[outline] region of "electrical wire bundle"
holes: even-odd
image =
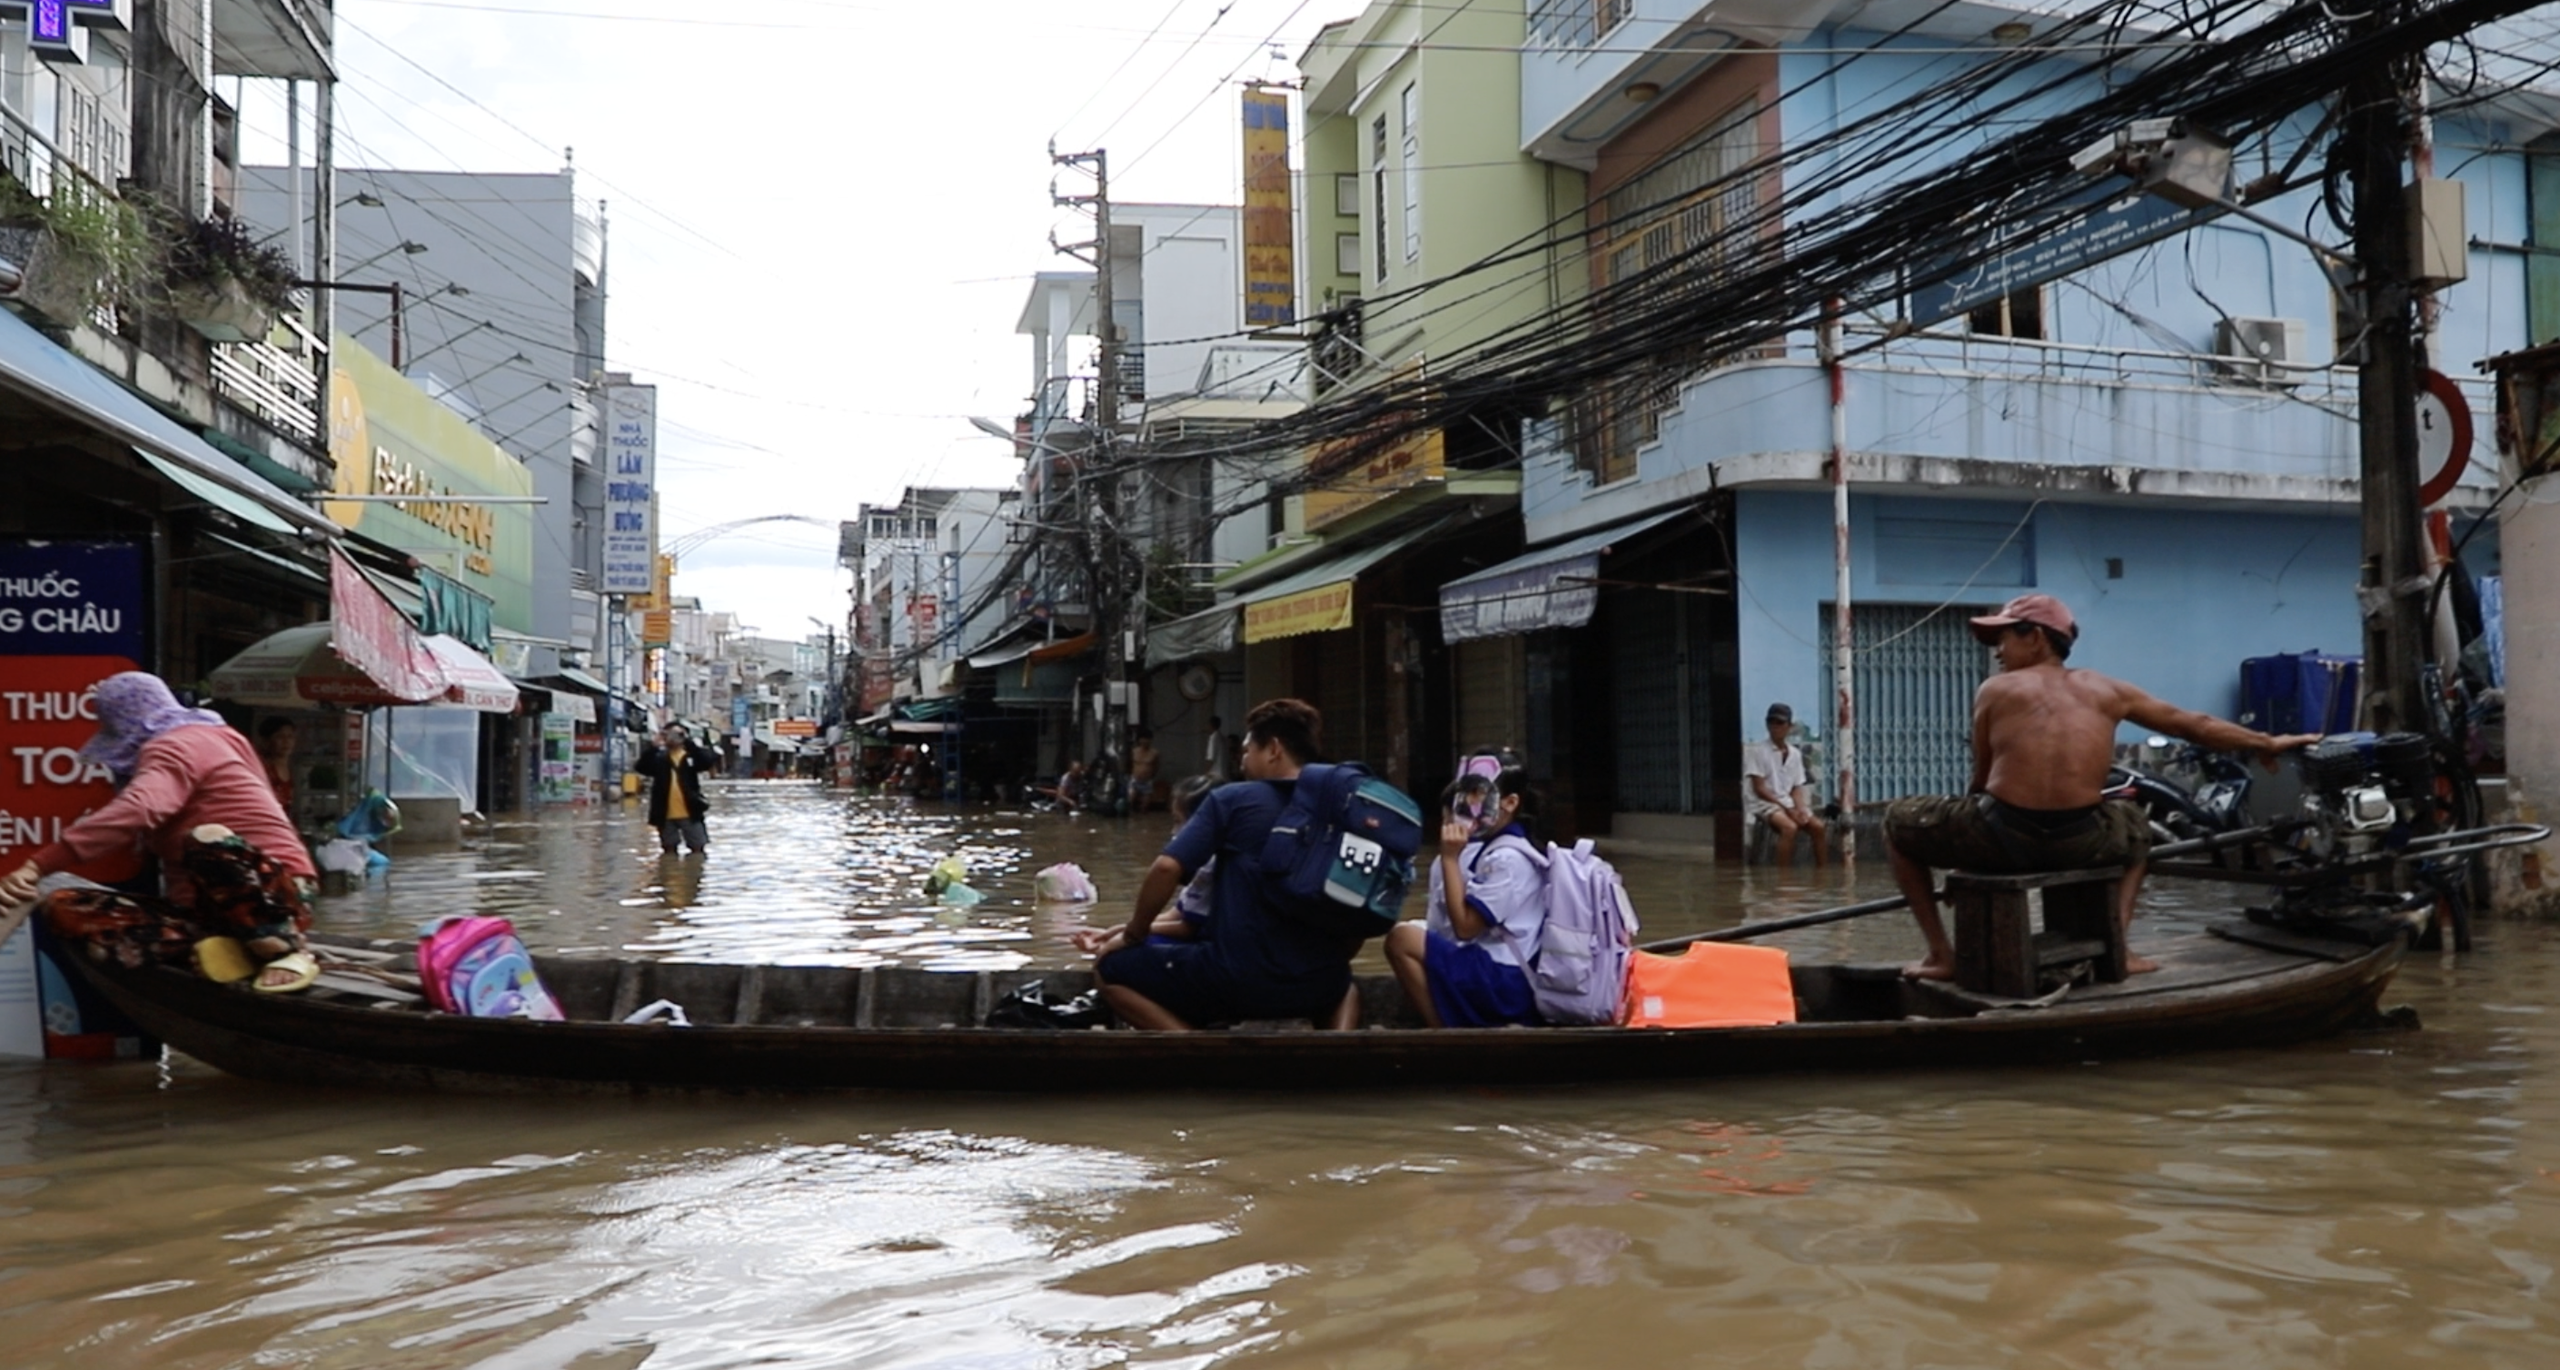
[[[2353,75],[2410,58],[2535,5],[2529,0],[2373,0],[2351,15],[2318,0],[2293,3],[2245,29],[2239,24],[2268,10],[2264,0],[2110,0],[2056,23],[2023,49],[1986,49],[1983,59],[1826,133],[1769,152],[1706,183],[1578,230],[1593,239],[1727,193],[1752,205],[1724,234],[1667,255],[1433,361],[1427,376],[1402,376],[1341,393],[1178,458],[1122,450],[1087,463],[1082,479],[1104,479],[1155,460],[1215,458],[1265,473],[1261,491],[1212,512],[1223,520],[1288,494],[1326,487],[1405,437],[1494,415],[1531,413],[1672,365],[1684,376],[1777,342],[1833,309],[1883,308],[1916,290],[1958,279],[1990,259],[2059,235],[2089,213],[2088,180],[2071,168],[2072,153],[2143,118],[2177,117],[2239,142],[2277,132],[2301,111],[2334,99]],[[1404,327],[1549,267],[1539,260],[1571,225],[1562,220],[1454,274],[1364,301],[1365,316]],[[2086,61],[2052,64],[2051,49],[2086,47]],[[1900,32],[1907,34],[1951,5],[1940,4]],[[2031,120],[2008,134],[1987,133],[2019,118]],[[1837,66],[1778,98],[1832,78]]]

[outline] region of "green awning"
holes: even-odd
[[[327,572],[320,567],[261,549],[218,533],[207,532],[202,535],[237,552],[272,566],[293,576],[323,586],[328,584]]]
[[[216,428],[199,429],[206,443],[275,486],[295,495],[309,495],[322,489],[317,481],[277,461],[265,453]]]
[[[227,487],[177,462],[136,446],[134,451],[167,478],[213,507],[219,509],[248,524],[288,535],[296,534],[296,527],[250,496]]]

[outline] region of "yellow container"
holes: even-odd
[[[622,793],[627,797],[636,796],[641,792],[643,777],[635,772],[626,772],[622,778]]]

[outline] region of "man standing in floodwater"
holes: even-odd
[[[1969,792],[1960,796],[1915,796],[1893,801],[1885,816],[1890,867],[1928,942],[1926,957],[1903,971],[1914,978],[1947,979],[1954,974],[1954,953],[1937,911],[1930,868],[2013,874],[2124,865],[2116,915],[2120,934],[2128,933],[2146,866],[2150,837],[2147,819],[2136,804],[2101,801],[2118,724],[2127,721],[2219,751],[2253,754],[2272,770],[2277,755],[2318,740],[2316,734],[2272,736],[2162,702],[2130,684],[2064,664],[2078,637],[2070,610],[2051,595],[2028,594],[1971,623],[1975,637],[1993,649],[2000,671],[1977,690],[1972,724],[1973,772]],[[2147,958],[2128,956],[2130,971],[2158,970]]]

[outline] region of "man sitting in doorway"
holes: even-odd
[[[2136,804],[2100,801],[2119,723],[2128,721],[2217,750],[2255,755],[2272,770],[2279,754],[2318,740],[2316,735],[2272,736],[2162,702],[2130,684],[2064,664],[2078,637],[2070,610],[2050,595],[2030,594],[2013,599],[1997,613],[1970,620],[1976,637],[1993,648],[2000,671],[1977,690],[1972,729],[1974,768],[1968,794],[1897,799],[1886,811],[1885,832],[1894,879],[1916,915],[1928,947],[1926,959],[1904,968],[1914,978],[1947,979],[1954,974],[1954,951],[1937,914],[1930,867],[2014,874],[2124,865],[2116,915],[2120,934],[2128,934],[2150,847],[2149,822]],[[2130,971],[2158,970],[2148,958],[2128,957]]]
[[[1816,867],[1825,864],[1826,823],[1808,807],[1809,784],[1802,751],[1789,743],[1794,724],[1790,705],[1780,702],[1771,704],[1766,714],[1767,740],[1746,744],[1744,755],[1747,812],[1752,820],[1767,824],[1777,837],[1777,865],[1791,868],[1798,831],[1809,833]]]
[[[1245,779],[1210,791],[1144,876],[1120,947],[1101,957],[1094,968],[1106,999],[1123,1023],[1142,1029],[1181,1031],[1208,1024],[1260,1019],[1307,1018],[1349,1028],[1358,1005],[1350,994],[1350,963],[1362,939],[1309,925],[1277,907],[1259,858],[1302,767],[1317,757],[1322,718],[1312,706],[1296,699],[1274,699],[1248,713],[1241,769]],[[1199,868],[1216,858],[1216,892],[1205,941],[1149,944],[1153,921]]]

